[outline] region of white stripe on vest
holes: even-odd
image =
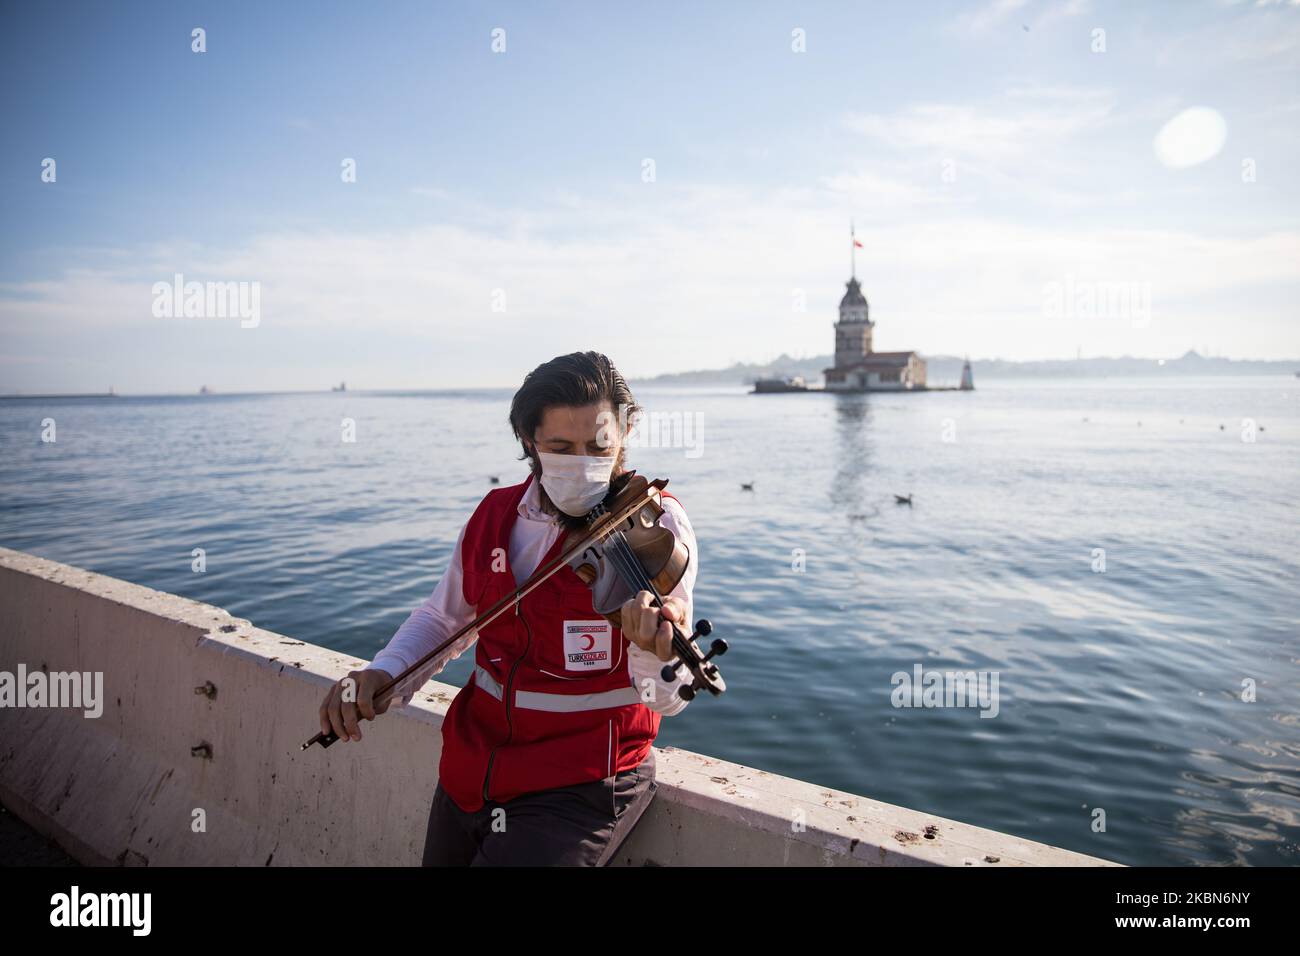
[[[599,693],[576,695],[557,694],[523,691],[516,691],[515,704],[517,708],[541,711],[569,713],[603,709],[640,703],[641,699],[634,687],[623,688]],[[502,700],[502,687],[481,665],[476,665],[474,672],[475,685],[498,700]]]

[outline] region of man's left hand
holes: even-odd
[[[650,592],[642,590],[622,606],[622,633],[630,641],[640,647],[653,653],[662,661],[670,661],[675,655],[672,646],[672,631],[668,621],[676,623],[679,627],[685,623],[687,615],[686,605],[680,598],[666,596],[662,608],[654,605]]]

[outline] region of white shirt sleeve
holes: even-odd
[[[689,702],[677,695],[677,689],[683,681],[689,684],[690,672],[683,666],[677,667],[677,680],[665,682],[660,674],[665,663],[652,652],[627,642],[628,664],[633,686],[639,691],[646,706],[664,716],[672,716],[681,712]],[[664,512],[660,520],[661,525],[674,533],[688,549],[690,558],[685,572],[681,580],[669,595],[680,599],[686,603],[686,623],[682,628],[688,636],[693,630],[693,589],[698,573],[698,551],[694,532],[683,508],[674,498],[663,497]]]
[[[430,596],[413,611],[367,668],[382,670],[395,677],[475,618],[475,608],[464,599],[462,583],[463,574],[462,551],[464,532],[463,527],[456,543],[449,566]],[[405,706],[424,683],[443,670],[448,662],[461,656],[477,639],[477,630],[472,630],[395,688],[391,707]]]

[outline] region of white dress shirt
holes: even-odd
[[[462,550],[464,531],[462,527],[450,565],[427,600],[410,615],[367,669],[381,669],[395,677],[477,616],[475,607],[465,600],[462,585]],[[511,528],[508,561],[518,585],[534,572],[563,529],[555,517],[542,511],[537,480],[532,480],[518,506],[518,518]],[[688,703],[675,692],[682,676],[690,677],[684,666],[678,668],[679,680],[665,682],[660,674],[664,663],[653,653],[625,640],[631,684],[639,692],[646,706],[666,717],[679,713]],[[686,514],[676,499],[664,497],[661,525],[671,531],[689,549],[690,557],[686,573],[670,594],[686,604],[686,634],[691,632],[692,589],[698,573],[698,553],[695,537]],[[473,629],[396,688],[391,706],[404,706],[422,685],[475,643],[478,631]],[[647,680],[654,682],[653,700],[646,700]]]

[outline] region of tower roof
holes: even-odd
[[[867,301],[861,290],[860,284],[856,277],[852,277],[846,285],[847,290],[840,304],[840,310],[850,306],[863,306],[867,305]]]

